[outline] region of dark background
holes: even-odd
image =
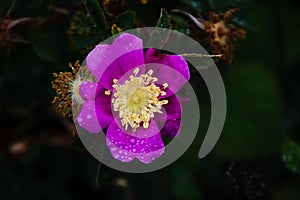
[[[4,16],[14,2],[9,0],[2,0],[0,4],[0,36],[6,34],[3,19],[12,20],[30,16],[31,21],[23,23],[9,30],[9,35],[26,41],[1,40],[0,59],[0,121],[1,125],[0,142],[0,199],[190,199],[257,199],[296,200],[300,199],[300,104],[300,56],[299,45],[300,28],[299,15],[300,5],[298,1],[247,0],[225,1],[218,0],[202,1],[191,0],[173,1],[150,1],[144,5],[137,1],[115,1],[109,8],[113,16],[106,16],[108,23],[116,15],[128,9],[136,12],[136,26],[155,26],[162,6],[168,11],[174,8],[185,10],[196,16],[200,13],[205,18],[210,10],[223,12],[232,7],[242,8],[233,21],[247,31],[247,38],[240,41],[231,65],[221,60],[217,65],[223,77],[228,99],[228,109],[225,127],[219,141],[211,153],[203,159],[199,159],[197,155],[208,123],[210,106],[208,95],[202,80],[195,79],[191,81],[198,92],[201,111],[201,119],[198,137],[184,155],[170,166],[155,172],[143,174],[129,174],[113,170],[103,165],[99,166],[97,160],[83,150],[78,141],[74,144],[74,127],[71,119],[62,117],[51,103],[56,92],[51,88],[52,72],[67,71],[68,62],[82,61],[91,47],[78,44],[81,39],[70,25],[76,12],[85,13],[85,7],[77,0],[58,1],[52,0],[18,0],[9,16]],[[181,16],[184,22],[179,29],[184,32],[189,31],[196,38],[199,31],[188,18]],[[105,35],[101,35],[95,39],[98,43]]]

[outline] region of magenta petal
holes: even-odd
[[[160,148],[162,149],[158,149],[158,150],[147,153],[141,154],[137,154],[135,155],[136,157],[137,158],[142,162],[146,164],[148,164],[152,162],[157,158],[161,156],[164,152],[164,148]]]
[[[113,117],[111,103],[111,96],[105,95],[105,89],[100,85],[98,85],[98,86],[95,98],[95,108],[98,120],[102,129],[106,129],[113,120]]]
[[[108,66],[112,61],[109,56],[111,53],[111,49],[110,51],[112,45],[104,44],[99,44],[89,53],[86,59],[87,66],[88,68],[97,79],[98,81],[105,69],[103,66]]]
[[[114,79],[119,79],[128,80],[130,75],[133,75],[133,70],[138,67],[140,68],[140,73],[142,73],[145,71],[144,64],[143,53],[142,48],[141,50],[137,50],[129,52],[116,59],[103,73],[102,76],[99,81],[100,84],[107,89],[112,90],[113,80]],[[120,85],[123,82],[119,82]]]
[[[80,126],[91,133],[100,133],[98,132],[102,129],[101,128],[99,124],[95,110],[95,101],[93,100],[88,100],[86,101],[85,101],[81,109],[81,111],[77,118],[77,121],[79,125]]]
[[[136,157],[142,162],[147,163],[151,162],[156,158],[160,156],[164,151],[164,144],[161,137],[159,130],[155,122],[152,120],[148,129],[144,129],[143,127],[138,128],[134,135],[136,136],[132,136],[133,133],[127,133],[114,122],[108,128],[106,137],[107,141],[107,145],[109,148],[114,158],[118,159],[124,162],[129,162],[132,157]]]
[[[167,83],[168,85],[168,89],[173,93],[174,93],[178,92],[181,88],[190,78],[190,74],[187,62],[186,61],[182,56],[176,55],[165,55],[161,54],[156,50],[155,50],[151,48],[145,52],[145,62],[148,63],[153,63],[148,66],[154,71],[153,76],[157,77],[159,81],[159,84]],[[171,95],[172,94],[168,91],[166,97]],[[153,64],[156,63],[158,64]],[[161,64],[163,65],[158,65]],[[162,66],[165,65],[167,66]]]
[[[87,66],[97,79],[98,81],[103,76],[109,75],[109,79],[107,78],[103,79],[103,85],[109,90],[112,83],[112,75],[117,75],[118,77],[113,78],[118,78],[124,74],[125,72],[134,67],[144,64],[143,47],[143,43],[141,39],[133,35],[125,33],[116,38],[114,42],[110,45],[104,44],[97,45],[89,54],[86,60]],[[107,68],[111,68],[104,74],[103,75]],[[124,54],[128,54],[125,57]]]
[[[168,98],[168,104],[164,105],[165,110],[167,114],[167,118],[163,128],[162,127],[161,133],[163,136],[172,137],[172,138],[178,136],[179,132],[180,132],[181,122],[181,114],[182,116],[181,104],[176,95],[173,95]]]
[[[137,158],[142,162],[146,164],[148,164],[152,162],[157,158],[161,156],[164,152],[164,148],[158,149],[158,150],[147,153],[133,153],[129,151],[125,150],[121,149],[123,148],[118,147],[108,140],[107,141],[107,145],[111,152],[113,157],[123,162],[129,162],[133,160],[135,158]]]
[[[186,61],[183,56],[177,55],[166,55],[162,61],[162,64],[166,65],[174,69],[180,73],[186,80],[187,82],[190,78],[190,73],[188,65]]]
[[[111,153],[114,158],[123,162],[128,162],[132,161],[135,157],[134,153],[132,153],[129,151],[125,151],[121,148],[115,145],[111,142],[108,140],[106,140],[106,144],[108,148],[109,148]]]
[[[82,98],[85,99],[91,100],[95,99],[95,93],[97,88],[97,84],[99,83],[85,81],[81,84],[80,89],[80,93]]]
[[[162,53],[161,55],[159,51],[154,49],[155,48],[149,48],[149,49],[145,51],[145,61],[146,65],[148,63],[161,63],[163,58],[164,58],[164,56]]]

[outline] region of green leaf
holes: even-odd
[[[209,4],[207,2],[208,0],[203,1],[203,0],[202,1],[194,0],[181,0],[182,3],[191,8],[193,8],[193,10],[197,10],[198,12],[201,11],[203,12],[205,9],[205,4]]]
[[[170,15],[171,18],[174,23],[175,24],[173,28],[177,30],[178,29],[185,29],[189,27],[190,26],[187,20],[186,20],[180,16],[178,15]]]
[[[300,145],[288,138],[286,138],[283,140],[282,149],[282,159],[286,165],[288,169],[295,173],[296,173],[300,174]]]
[[[162,48],[167,42],[169,38],[170,31],[169,30],[168,34],[162,33],[168,29],[170,29],[172,26],[170,21],[171,19],[169,15],[166,10],[162,8],[161,11],[159,19],[156,26],[157,28],[154,28],[152,35],[148,43],[148,46],[153,46],[150,44],[160,44],[159,47]],[[158,28],[166,28],[166,29],[161,29]]]
[[[165,28],[171,28],[171,23],[170,21],[171,19],[168,13],[165,9],[162,8],[161,10],[160,17],[157,23],[156,27]]]
[[[103,11],[97,0],[81,0],[81,1],[84,5],[86,9],[89,16],[95,24],[93,25],[96,27],[100,29],[100,30],[104,30],[106,27],[106,19]]]
[[[88,50],[92,48],[99,43],[100,43],[103,38],[103,33],[100,31],[95,30],[93,23],[90,18],[87,17],[84,13],[80,12],[76,12],[73,16],[68,33],[69,33],[71,40],[76,47],[79,48]]]
[[[100,34],[94,33],[89,33],[87,34],[74,34],[73,36],[73,40],[78,48],[87,49],[87,50],[92,48],[96,45],[101,41],[102,37]]]
[[[128,30],[134,28],[134,22],[136,17],[136,13],[133,11],[128,10],[120,14],[116,17],[114,18],[110,24],[110,28],[111,27],[115,24],[118,27],[124,30]]]
[[[42,59],[46,61],[50,61],[54,60],[58,57],[57,44],[53,42],[54,40],[54,36],[49,34],[49,33],[42,32],[42,31],[38,29],[34,29],[34,30],[30,36],[30,41],[32,42],[32,46],[35,53],[37,55]]]

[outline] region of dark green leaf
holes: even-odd
[[[73,36],[73,40],[78,48],[87,49],[87,50],[92,48],[96,45],[101,41],[102,37],[100,34],[95,33],[91,33],[89,34],[74,34]]]
[[[288,169],[295,173],[296,173],[300,174],[300,145],[290,139],[286,138],[285,138],[282,145],[282,158],[286,165]]]
[[[103,39],[103,33],[94,29],[93,24],[90,19],[86,15],[81,12],[78,12],[74,14],[72,19],[71,20],[71,24],[68,32],[69,32],[72,41],[77,48],[86,49],[91,49]]]
[[[32,34],[30,37],[31,37],[32,45],[34,52],[42,59],[47,61],[51,61],[56,59],[58,55],[58,53],[57,48],[56,50],[57,44],[53,42],[52,43],[54,36],[51,35],[46,33],[42,33],[40,30],[36,29]]]
[[[161,10],[160,17],[157,23],[156,27],[165,28],[171,28],[170,17],[168,13],[165,9],[162,8]]]
[[[104,30],[106,27],[106,19],[103,11],[97,0],[81,0],[85,7],[87,11],[89,16],[95,24],[94,25],[100,30]]]
[[[137,14],[133,11],[128,10],[120,14],[114,19],[112,21],[110,25],[111,28],[114,24],[118,27],[124,30],[128,30],[134,28],[134,23],[136,15]]]
[[[182,18],[181,16],[177,15],[170,15],[171,18],[174,23],[175,23],[173,28],[177,30],[178,29],[185,29],[189,27],[189,25],[188,21]]]
[[[170,30],[168,34],[163,33],[164,31],[168,31],[171,27],[172,26],[170,22],[170,17],[166,10],[162,8],[161,10],[160,17],[158,21],[156,27],[158,27],[153,29],[152,35],[148,43],[151,47],[152,45],[150,44],[160,44],[160,48],[161,48],[165,45],[169,38],[169,36]],[[165,29],[160,29],[160,28],[164,28]]]

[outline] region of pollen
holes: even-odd
[[[166,83],[163,84],[164,89],[166,89],[168,86],[168,84]]]
[[[57,104],[57,111],[63,115],[65,117],[70,117],[74,115],[74,113],[72,113],[72,105],[79,105],[83,104],[83,99],[81,98],[80,91],[80,87],[83,81],[86,80],[91,81],[95,81],[95,79],[89,71],[86,66],[81,66],[79,61],[76,61],[74,65],[73,66],[70,62],[68,67],[72,70],[68,72],[65,72],[53,73],[54,80],[51,82],[52,86],[52,88],[56,90],[56,95],[53,100],[52,102],[53,104]]]
[[[106,92],[105,90],[105,95],[110,95],[112,93],[110,92],[112,91],[108,90]]]
[[[137,76],[139,72],[139,68],[137,68],[133,71],[133,75],[130,76],[130,80],[126,80],[124,84],[118,84],[118,80],[114,79],[112,87],[114,88],[112,100],[113,107],[114,111],[117,111],[121,120],[122,126],[127,130],[129,125],[131,127],[133,132],[142,125],[146,130],[149,126],[150,120],[154,117],[154,113],[162,113],[161,109],[163,105],[167,104],[169,100],[159,100],[167,93],[164,91],[162,91],[161,87],[157,86],[154,82],[158,81],[157,77],[152,77],[153,71],[149,70],[146,74],[144,74]],[[167,88],[167,83],[163,84],[163,89]],[[105,94],[109,95],[107,91],[105,91]]]

